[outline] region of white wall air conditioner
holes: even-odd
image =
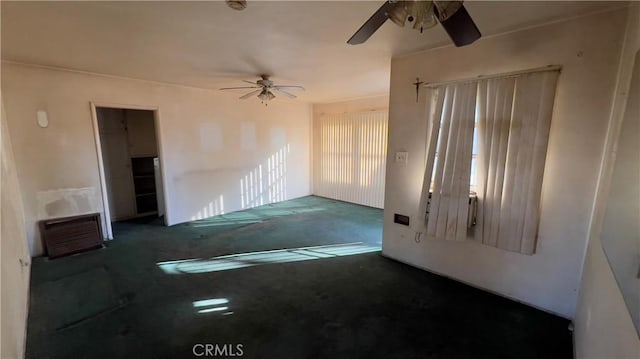
[[[472,228],[476,223],[477,217],[477,213],[478,199],[476,193],[472,192],[469,195],[469,201],[467,225],[468,228]],[[429,192],[425,217],[428,222],[429,213],[432,195],[432,192]]]

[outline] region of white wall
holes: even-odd
[[[602,247],[601,234],[610,191],[611,185],[615,184],[612,179],[618,141],[624,121],[638,121],[638,117],[632,118],[625,112],[627,107],[624,101],[633,101],[637,104],[638,98],[628,98],[635,58],[640,50],[640,5],[636,4],[630,11],[624,50],[621,57],[618,81],[606,146],[606,155],[603,160],[597,198],[594,204],[589,243],[585,259],[575,318],[575,352],[577,358],[640,358],[640,334],[634,326],[629,309],[626,304]],[[633,256],[639,249],[632,244],[626,243],[628,251],[626,255]],[[635,233],[621,234],[632,238]],[[617,248],[622,251],[626,248]]]
[[[267,108],[256,99],[237,100],[241,94],[206,90],[13,64],[2,63],[2,87],[15,153],[25,210],[27,234],[33,255],[41,254],[42,250],[36,224],[39,219],[77,212],[102,211],[97,155],[91,119],[90,102],[157,107],[159,116],[159,136],[166,194],[167,220],[170,225],[216,214],[243,209],[240,181],[252,172],[257,173],[275,153],[280,152],[287,163],[286,190],[274,199],[289,199],[310,194],[310,131],[312,114],[311,105],[294,101],[280,100],[272,101]],[[37,127],[34,114],[40,109],[48,111],[50,125],[46,128]],[[267,189],[260,195],[268,199]]]
[[[368,111],[383,110],[388,109],[389,105],[389,95],[382,95],[380,96],[368,97],[336,102],[326,103],[318,103],[313,105],[314,121],[322,114],[336,114]]]
[[[588,233],[590,216],[598,175],[625,25],[626,9],[596,14],[549,25],[482,39],[469,47],[457,48],[450,46],[392,60],[390,100],[390,136],[387,171],[383,247],[385,255],[527,303],[567,317],[574,317],[578,286]],[[427,110],[424,96],[419,104],[415,102],[415,90],[411,83],[418,77],[425,82],[436,82],[552,65],[563,65],[557,90],[545,169],[537,250],[532,256],[508,252],[474,242],[452,242],[433,240],[414,241],[414,230],[392,223],[393,213],[414,215],[418,206],[425,157]],[[396,151],[409,151],[409,165],[397,165],[390,159]]]
[[[1,270],[0,321],[1,325],[0,352],[0,357],[8,359],[22,358],[24,354],[26,335],[26,327],[30,268],[28,264],[30,262],[27,248],[23,211],[13,153],[5,113],[4,106],[0,106],[0,175],[0,264]]]
[[[622,358],[637,359],[640,355],[640,341],[627,307],[602,249],[602,242],[597,238],[591,240],[588,247],[580,290],[580,297],[574,321],[574,331],[575,357],[599,359],[604,358]]]

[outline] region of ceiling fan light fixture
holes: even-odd
[[[415,19],[414,23],[413,28],[421,31],[433,27],[437,25],[437,21],[435,15],[433,7],[433,1],[416,1],[413,6],[413,15]]]
[[[388,19],[400,26],[404,26],[406,22],[414,22],[413,28],[421,31],[440,23],[451,39],[457,47],[469,45],[483,36],[470,15],[463,5],[463,1],[416,0],[406,1],[386,0],[383,4],[352,36],[347,42],[350,46],[365,43]]]
[[[265,102],[269,101],[275,98],[275,96],[272,92],[265,88],[266,89],[263,89],[257,97],[262,101]]]
[[[395,24],[401,27],[405,27],[404,26],[408,17],[411,16],[412,11],[413,3],[412,1],[398,1],[394,7],[390,11],[385,14],[389,20],[390,20]],[[408,20],[412,22],[412,19]]]
[[[245,0],[225,0],[226,4],[231,8],[239,11],[244,10],[247,6],[247,1]]]
[[[257,97],[261,100],[264,101],[268,101],[268,91],[265,89],[263,89]]]

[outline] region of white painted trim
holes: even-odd
[[[97,112],[95,103],[91,102],[90,104],[91,110],[93,130],[97,157],[100,182],[100,186],[103,205],[103,225],[106,232],[106,239],[113,239],[113,236],[111,222],[111,217],[108,202],[108,197],[102,152]]]
[[[132,110],[144,110],[153,111],[154,115],[154,125],[156,133],[156,144],[160,163],[162,184],[162,190],[165,210],[164,221],[164,225],[169,225],[169,207],[167,199],[166,182],[167,175],[163,160],[164,154],[162,143],[162,133],[160,127],[160,115],[158,106],[152,106],[91,101],[92,122],[94,130],[94,137],[96,145],[101,192],[103,202],[104,220],[104,224],[107,234],[107,239],[113,239],[113,233],[111,223],[111,216],[108,203],[108,196],[102,151],[100,137],[96,107]]]
[[[55,66],[31,63],[11,60],[2,59],[1,62],[11,65],[21,66],[56,71],[67,72],[90,76],[94,76],[113,79],[142,82],[153,85],[177,87],[182,88],[209,91],[215,91],[215,88],[211,88],[201,87],[170,82],[165,82],[132,77],[108,74],[90,71],[81,70],[70,68]],[[147,108],[130,108],[133,109],[149,109]]]
[[[168,226],[172,224],[170,220],[170,210],[171,206],[169,204],[168,197],[168,193],[166,184],[167,177],[166,166],[164,161],[165,155],[162,138],[163,138],[160,123],[160,112],[158,108],[157,108],[153,110],[154,112],[154,124],[156,135],[156,140],[157,152],[160,164],[160,170],[162,186],[162,193],[164,208],[164,225]]]
[[[96,107],[111,108],[117,109],[134,110],[145,110],[154,111],[158,110],[158,106],[149,106],[132,104],[128,104],[108,102],[98,102],[94,101],[90,102]]]
[[[636,29],[640,23],[639,8],[630,7],[628,15],[623,45],[621,49],[615,88],[611,106],[608,127],[600,165],[598,180],[591,213],[588,236],[589,240],[600,235],[604,218],[604,213],[606,209],[606,203],[605,199],[608,195],[610,189],[617,148],[624,118],[628,96],[631,85],[631,80],[636,56],[640,56],[640,32]],[[582,278],[583,267],[580,272]],[[584,254],[586,258],[586,245]]]
[[[625,31],[623,43],[621,47],[615,86],[608,124],[605,142],[603,149],[596,188],[593,198],[586,245],[582,254],[583,258],[580,269],[578,299],[582,288],[585,263],[590,242],[601,235],[607,204],[608,197],[611,187],[618,145],[627,107],[628,94],[631,87],[631,82],[637,56],[640,56],[640,31],[638,27],[640,23],[640,5],[631,3],[627,17],[627,25]],[[613,268],[603,246],[602,252],[613,274]],[[640,338],[640,328],[634,323],[633,324]],[[617,286],[621,290],[617,277],[613,275]],[[625,302],[624,307],[629,308]]]
[[[75,69],[56,66],[46,65],[31,63],[9,60],[0,59],[0,63],[12,65],[55,71],[66,72],[89,76],[93,76],[111,79],[131,81],[135,81],[157,86],[174,87],[193,90],[204,91],[218,92],[218,88],[213,88],[169,82],[158,81],[154,80],[132,77],[116,75]],[[312,101],[298,98],[301,103],[312,105]],[[270,101],[285,101],[281,97],[277,97]],[[233,93],[229,92],[229,96],[235,96]],[[149,109],[147,108],[139,108],[141,109]],[[130,108],[133,109],[139,109],[137,108]]]

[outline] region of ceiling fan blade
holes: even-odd
[[[296,90],[300,90],[305,91],[305,88],[301,86],[287,85],[276,85],[272,87],[276,89]]]
[[[246,99],[255,95],[256,95],[262,91],[262,89],[258,89],[258,90],[253,91],[246,94],[240,97],[239,99]]]
[[[274,87],[274,89],[280,93],[281,93],[290,98],[295,98],[298,97],[294,95],[281,89],[277,87]]]
[[[253,86],[249,87],[235,87],[221,88],[218,90],[226,90],[243,89],[260,88],[262,87],[256,86]]]
[[[447,18],[443,20],[438,16],[441,24],[452,40],[457,47],[468,45],[474,42],[481,37],[481,33],[476,25],[463,5],[462,4],[458,10]]]
[[[347,42],[348,44],[355,45],[363,43],[373,35],[388,19],[387,15],[394,7],[399,4],[395,2],[391,2],[387,0],[354,34]]]
[[[251,84],[256,85],[256,82],[254,82],[246,80],[242,80],[243,82]]]

